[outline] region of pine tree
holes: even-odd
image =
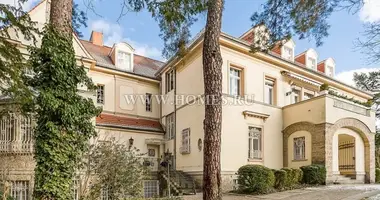
[[[205,90],[204,95],[206,100],[204,126],[204,159],[203,182],[203,199],[208,200],[221,200],[222,196],[221,191],[221,177],[220,166],[222,105],[222,60],[219,40],[221,32],[222,12],[223,12],[224,0],[168,0],[164,1],[150,0],[135,0],[129,1],[125,0],[124,5],[133,10],[138,12],[144,8],[148,9],[159,23],[162,33],[161,35],[165,43],[164,56],[170,57],[175,54],[180,57],[186,53],[186,46],[189,42],[190,33],[189,29],[196,20],[197,14],[207,11],[207,21],[204,34],[203,51],[203,69]]]

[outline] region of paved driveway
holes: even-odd
[[[380,194],[380,186],[380,185],[333,185],[329,186],[292,190],[276,193],[265,195],[256,196],[244,195],[226,194],[223,196],[223,200],[359,200],[366,199],[368,196],[370,200],[380,200],[380,195],[378,197],[376,195]],[[192,196],[185,196],[184,200],[201,200],[203,195],[199,194]]]

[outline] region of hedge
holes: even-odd
[[[303,183],[308,184],[316,185],[320,185],[325,184],[326,178],[326,170],[325,166],[321,165],[317,165],[313,164],[314,165],[302,166],[301,169],[303,172]]]
[[[275,182],[274,187],[277,189],[284,189],[286,188],[287,176],[288,176],[286,171],[281,169],[282,170],[275,170],[274,174],[275,176]]]
[[[128,198],[124,200],[183,200],[183,198],[181,197],[163,197],[161,198]]]
[[[376,172],[375,177],[375,181],[376,183],[380,183],[380,168],[376,168],[375,171]]]
[[[275,176],[272,170],[264,166],[258,165],[247,165],[240,167],[238,171],[238,192],[243,193],[249,193],[262,194],[267,193],[273,188],[275,181]]]
[[[284,168],[280,170],[275,170],[275,183],[274,187],[281,190],[284,189],[292,189],[298,185],[300,185],[302,182],[303,174],[302,170],[298,169]]]

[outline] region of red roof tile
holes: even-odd
[[[164,64],[163,62],[149,58],[136,54],[135,53],[133,57],[134,59],[134,68],[132,73],[143,76],[156,79],[155,74]],[[109,55],[112,49],[111,47],[107,46],[102,46],[96,45],[89,41],[85,40],[80,40],[83,45],[89,53],[93,56],[96,61],[98,66],[116,69],[116,68],[110,56]]]
[[[99,126],[105,126],[118,128],[122,128],[139,130],[150,131],[159,132],[163,132],[163,130],[161,125],[158,120],[153,120],[134,118],[124,116],[120,116],[111,114],[105,114],[103,113],[96,117],[96,125]]]

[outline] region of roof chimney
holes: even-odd
[[[94,31],[93,30],[91,34],[90,41],[94,44],[99,46],[103,46],[103,33]]]

